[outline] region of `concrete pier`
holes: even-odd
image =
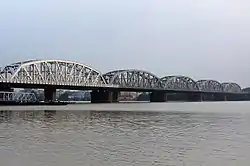
[[[4,85],[0,83],[0,91],[9,92],[13,92],[14,90],[14,89],[7,85]]]
[[[56,101],[56,89],[55,88],[47,87],[44,89],[45,102],[52,102]]]
[[[150,93],[150,102],[166,102],[167,100],[167,96],[166,92],[160,91],[157,91]]]
[[[118,100],[119,92],[117,91],[100,90],[99,90],[95,90],[91,92],[91,103],[107,103],[118,102]]]

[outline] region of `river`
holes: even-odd
[[[201,103],[128,103],[106,104],[75,104],[64,106],[12,106],[0,107],[0,142],[0,165],[3,166],[120,166],[126,166],[130,165],[139,166],[209,166],[213,165],[242,166],[248,166],[250,162],[250,102],[205,102]]]

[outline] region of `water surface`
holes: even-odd
[[[9,107],[0,107],[0,128],[0,166],[7,166],[86,166],[125,166],[130,165],[147,166],[152,165],[201,166],[221,165],[248,166],[250,162],[249,154],[250,150],[250,102],[241,102],[221,103],[217,103],[133,103],[111,104],[86,104],[82,105],[22,107],[17,106]]]

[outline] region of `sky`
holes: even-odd
[[[160,77],[168,75],[186,75],[196,80],[203,79],[213,79],[222,82],[235,82],[244,87],[250,86],[250,3],[246,0],[149,0],[35,0],[12,0],[0,2],[0,67],[14,62],[35,59],[58,59],[76,61],[90,66],[105,73],[112,70],[129,68],[146,70]]]

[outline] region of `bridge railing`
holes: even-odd
[[[119,86],[120,85],[108,84],[101,84],[85,83],[83,84],[79,83],[75,82],[77,83],[67,82],[41,82],[37,81],[37,82],[27,80],[21,81],[13,80],[15,81],[1,77],[1,74],[0,76],[0,83],[8,83],[12,84],[10,83],[16,84],[20,83],[21,84],[33,84],[50,85],[54,85],[63,86],[63,85],[67,86],[71,86],[88,87],[107,87],[118,88]]]
[[[124,86],[120,86],[117,88],[122,88],[127,89],[125,88],[131,89],[135,88],[134,89],[146,90],[150,89],[151,90],[163,90],[167,91],[180,92],[187,92],[202,93],[229,93],[233,94],[246,93],[242,91],[240,92],[236,92],[220,91],[210,91],[198,90],[182,89],[175,89],[165,88],[161,88],[145,87],[136,87]]]

